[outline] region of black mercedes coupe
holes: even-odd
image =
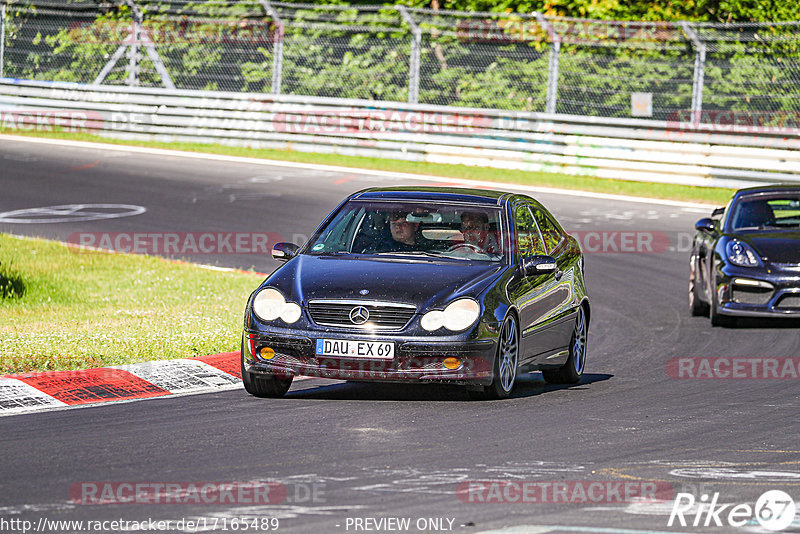
[[[347,380],[463,384],[472,398],[505,398],[512,392],[517,374],[540,369],[546,381],[554,383],[578,383],[584,370],[590,309],[584,278],[584,261],[580,246],[539,202],[527,196],[497,191],[428,187],[372,188],[352,194],[328,215],[304,246],[281,242],[273,246],[272,257],[284,262],[251,294],[246,307],[241,357],[244,388],[255,397],[283,396],[296,375]]]
[[[690,261],[689,292],[689,307],[692,315],[709,315],[713,326],[734,325],[737,317],[800,318],[800,185],[749,187],[736,192],[726,207],[714,210],[711,217],[697,221]]]

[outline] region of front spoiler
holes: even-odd
[[[718,306],[718,313],[721,315],[741,317],[764,318],[773,318],[800,319],[800,310],[778,310],[765,307],[744,306],[730,303],[726,303]]]
[[[495,350],[496,344],[494,340],[486,340],[458,343],[416,343],[412,342],[400,343],[394,359],[346,358],[314,355],[312,343],[298,343],[296,339],[284,345],[273,338],[262,340],[257,336],[252,345],[245,340],[244,366],[247,372],[282,377],[304,376],[334,379],[382,382],[432,382],[469,385],[489,385],[492,381]],[[266,359],[251,353],[252,346],[257,354],[264,345],[274,349],[274,356]],[[461,365],[455,369],[449,369],[443,364],[447,357],[457,357]]]

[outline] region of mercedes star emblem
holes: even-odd
[[[352,323],[356,325],[361,325],[367,322],[370,315],[368,309],[363,306],[357,306],[350,311],[349,317]]]

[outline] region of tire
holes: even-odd
[[[574,384],[580,381],[585,368],[586,354],[586,346],[588,327],[586,319],[586,315],[584,307],[580,306],[578,310],[578,314],[569,347],[569,355],[567,360],[563,366],[557,369],[548,370],[546,369],[542,371],[543,377],[546,382],[554,384]]]
[[[293,381],[293,377],[285,378],[280,378],[269,375],[261,375],[247,372],[244,365],[244,348],[242,345],[240,361],[242,377],[244,388],[248,393],[256,397],[263,398],[275,398],[282,397],[289,389]]]
[[[467,389],[469,396],[474,400],[482,400],[508,398],[514,386],[517,371],[519,356],[519,332],[515,316],[511,313],[503,323],[498,341],[497,352],[493,367],[493,379],[491,384],[478,389]]]
[[[715,290],[711,296],[711,303],[709,315],[712,326],[717,327],[731,327],[736,326],[736,318],[722,315],[718,312],[718,307],[716,293]]]
[[[693,254],[690,263],[689,290],[688,297],[689,309],[691,316],[705,316],[709,314],[709,307],[700,297],[701,293],[701,289],[698,289],[697,275],[698,271],[697,264]]]

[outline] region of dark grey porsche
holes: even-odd
[[[709,314],[713,325],[732,325],[738,317],[800,317],[800,186],[787,185],[748,188],[737,191],[726,207],[714,210],[712,217],[698,220],[690,260],[689,293],[689,307],[692,315]]]
[[[296,375],[363,381],[416,382],[463,384],[474,398],[502,398],[511,394],[517,374],[540,369],[548,383],[576,383],[584,371],[590,310],[584,279],[584,263],[580,246],[539,202],[527,196],[503,192],[451,188],[413,187],[368,189],[351,195],[329,214],[302,248],[290,243],[274,244],[272,257],[285,262],[264,281],[249,298],[246,309],[241,363],[244,388],[259,397],[282,396]]]

